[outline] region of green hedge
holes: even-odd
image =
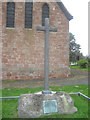
[[[88,61],[86,59],[82,59],[78,61],[78,65],[82,68],[86,68],[88,64]]]

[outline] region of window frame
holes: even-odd
[[[32,29],[33,26],[33,2],[25,2],[25,22],[24,22],[24,26],[26,29]],[[27,5],[29,3],[30,7],[26,7],[29,6]],[[27,6],[26,5],[27,5]]]
[[[49,5],[46,3],[44,3],[42,7],[42,26],[45,26],[45,18],[49,18],[50,12]],[[46,11],[44,7],[47,7],[47,11]],[[48,17],[45,17],[46,16]]]
[[[15,26],[15,2],[7,2],[6,16],[6,27],[9,28],[14,28]],[[11,5],[10,6],[10,4],[11,4]],[[13,6],[12,7],[12,5],[13,5]],[[10,7],[11,7],[11,8],[10,9]],[[12,9],[12,10],[11,11],[11,9]]]

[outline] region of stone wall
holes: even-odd
[[[25,4],[23,1],[22,3],[18,2],[20,3],[15,3],[15,28],[6,28],[6,10],[7,6],[6,3],[2,3],[2,28],[3,37],[2,38],[3,43],[2,56],[3,75],[3,79],[27,79],[40,78],[44,78],[44,32],[40,31],[36,31],[36,26],[41,26],[42,24],[42,7],[44,3],[40,2],[41,3],[34,3],[33,6],[33,24],[32,29],[27,29],[24,27],[25,13]],[[56,27],[58,28],[58,32],[50,32],[50,62],[49,60],[50,68],[50,72],[49,76],[52,77],[68,77],[69,73],[69,21],[64,14],[56,2],[55,3],[51,2],[53,3],[48,3],[50,11],[50,26],[52,27]]]
[[[0,82],[1,84],[2,76],[2,4],[1,0],[0,1]],[[0,89],[1,87],[2,83],[1,85],[0,83]]]

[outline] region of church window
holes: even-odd
[[[26,2],[25,5],[25,28],[32,28],[32,20],[33,8],[33,2]]]
[[[6,23],[6,27],[14,28],[15,16],[15,3],[13,2],[8,2],[7,5],[7,12]]]
[[[42,26],[45,26],[45,18],[49,18],[49,6],[45,3],[42,8]]]

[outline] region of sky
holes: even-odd
[[[73,18],[69,23],[69,32],[71,32],[74,36],[75,34],[76,43],[80,44],[81,48],[81,50],[80,50],[83,54],[84,56],[88,55],[88,4],[89,0],[61,0],[67,9],[73,17]]]

